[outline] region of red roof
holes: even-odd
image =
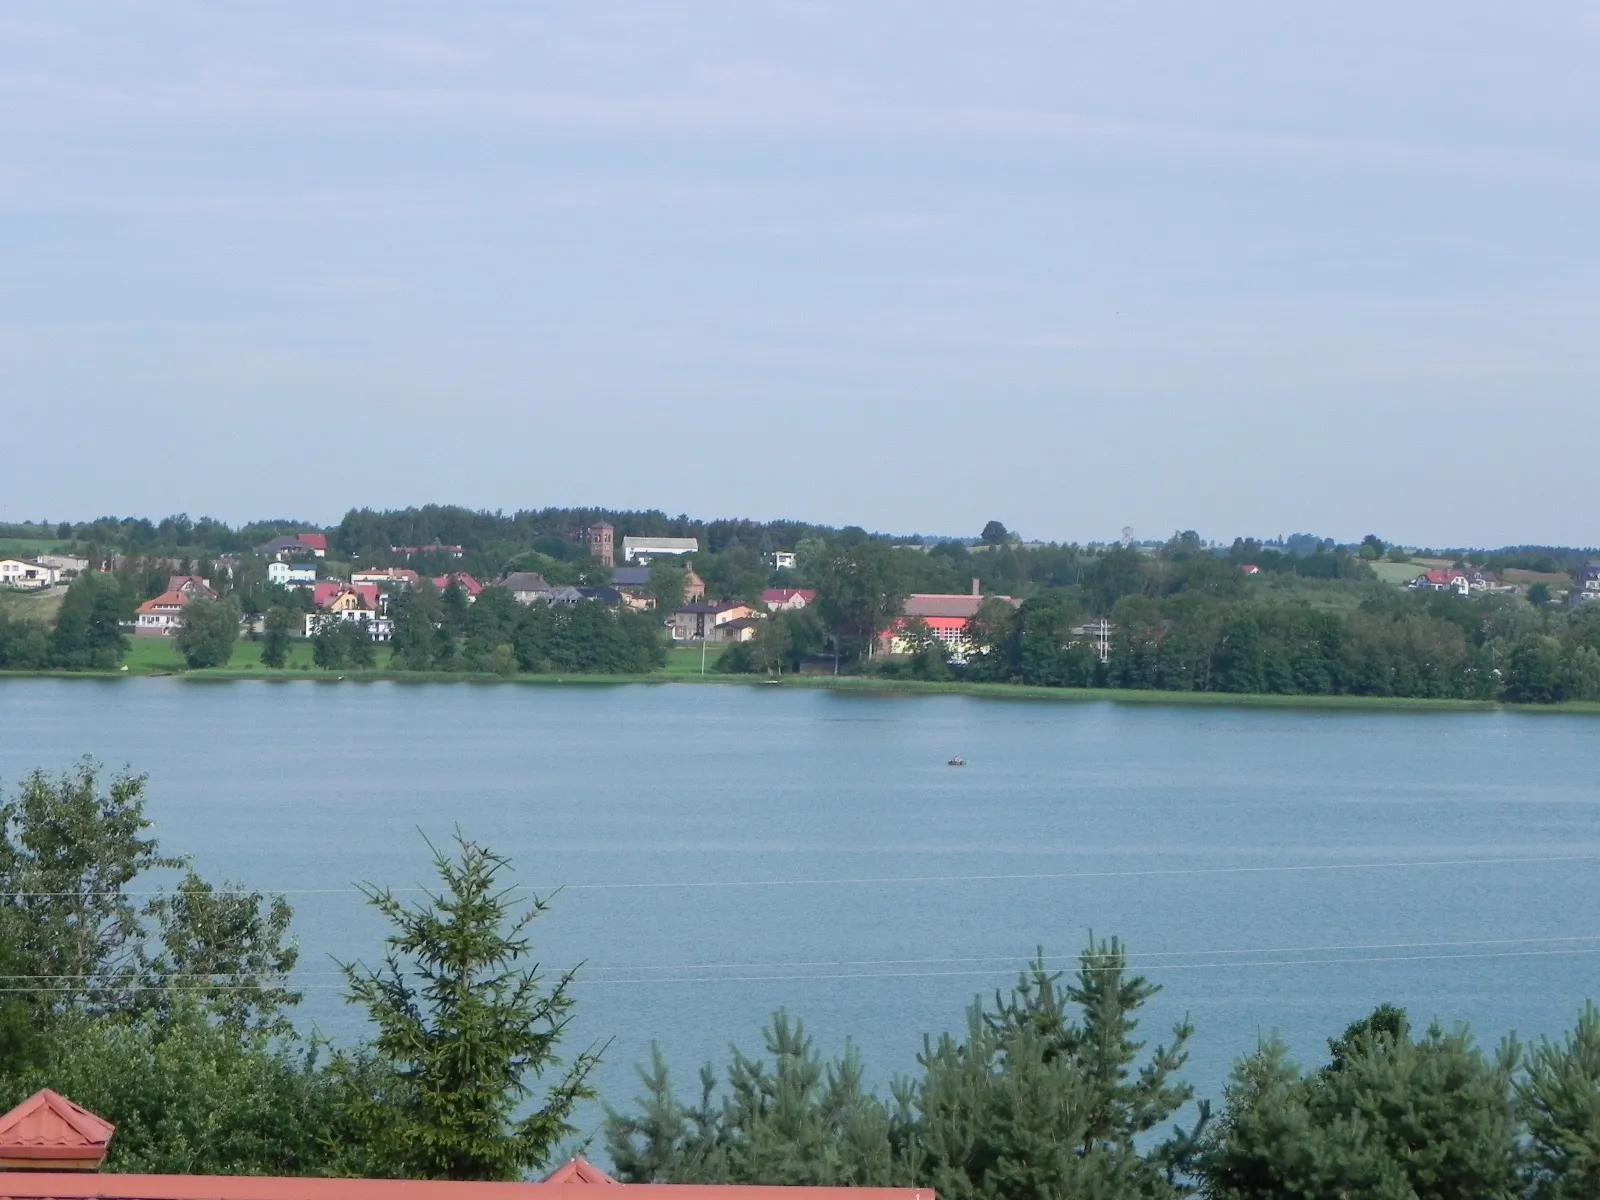
[[[546,1176],[542,1182],[546,1184],[566,1184],[571,1183],[594,1184],[618,1184],[620,1182],[594,1166],[581,1156],[576,1156]]]
[[[135,612],[139,614],[147,614],[186,606],[192,598],[178,591],[167,591],[158,596],[139,605]]]
[[[366,608],[377,610],[379,598],[378,585],[364,584],[355,585],[334,581],[322,581],[313,586],[313,603],[319,608],[325,607],[341,594],[348,591],[353,592],[360,596]]]
[[[437,577],[432,581],[435,588],[440,591],[445,590],[453,580],[457,582],[469,597],[476,597],[483,589],[483,585],[468,573],[460,572]]]
[[[42,1089],[0,1118],[0,1165],[51,1169],[95,1169],[103,1161],[115,1127],[50,1090]]]
[[[0,1195],[10,1200],[592,1200],[595,1183],[576,1180],[535,1183],[232,1176],[106,1174],[89,1172],[0,1172]],[[618,1184],[628,1190],[633,1200],[937,1200],[933,1189],[711,1185]]]
[[[328,545],[326,536],[319,533],[297,533],[295,536],[297,541],[309,548],[326,552]]]

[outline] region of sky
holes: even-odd
[[[1599,544],[1600,347],[1600,4],[1437,2],[833,2],[217,4],[6,0],[0,7],[0,509],[4,519],[88,519],[105,513],[337,520],[348,507],[451,503],[494,509],[579,505],[810,520],[908,533],[971,534],[993,517],[1029,538],[1084,541],[1194,529],[1211,539],[1305,531],[1425,545]]]

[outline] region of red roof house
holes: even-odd
[[[475,599],[483,589],[483,585],[470,574],[463,572],[457,572],[434,578],[432,582],[436,590],[442,592],[453,582],[457,583],[470,599]]]
[[[595,1187],[624,1187],[641,1200],[937,1200],[932,1189],[707,1185],[622,1184],[580,1157],[571,1160],[539,1182],[474,1182],[370,1179],[118,1174],[99,1172],[115,1127],[46,1089],[0,1118],[0,1196],[8,1200],[593,1200]]]
[[[106,1156],[114,1127],[51,1090],[44,1088],[0,1118],[0,1169],[13,1170],[91,1171],[98,1169]]]
[[[328,549],[328,545],[326,535],[318,533],[310,533],[302,532],[295,535],[296,541],[315,552],[319,557],[325,555]]]
[[[814,602],[816,597],[816,591],[811,589],[770,588],[762,591],[761,599],[769,611],[774,612],[801,609]]]

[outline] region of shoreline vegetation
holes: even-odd
[[[469,671],[417,671],[385,668],[330,670],[273,669],[255,665],[189,669],[180,664],[157,669],[79,670],[0,670],[0,680],[38,678],[96,680],[171,678],[210,683],[244,681],[333,683],[388,682],[411,684],[475,683],[544,686],[618,686],[692,684],[923,695],[963,695],[990,699],[1215,708],[1256,708],[1355,711],[1359,710],[1493,712],[1497,711],[1600,715],[1600,702],[1520,703],[1483,699],[1210,692],[1112,688],[1067,688],[973,681],[928,681],[845,675],[792,675],[774,679],[714,672],[709,665],[705,674],[672,669],[632,674],[566,672],[501,674]]]

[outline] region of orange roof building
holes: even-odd
[[[7,1200],[594,1200],[594,1187],[626,1187],[632,1200],[937,1200],[932,1189],[718,1185],[622,1184],[581,1157],[570,1160],[539,1182],[473,1182],[336,1178],[122,1174],[100,1173],[115,1127],[46,1088],[0,1118],[0,1196]]]
[[[114,1127],[51,1090],[44,1088],[0,1118],[0,1167],[8,1171],[92,1171],[98,1169],[107,1154]]]

